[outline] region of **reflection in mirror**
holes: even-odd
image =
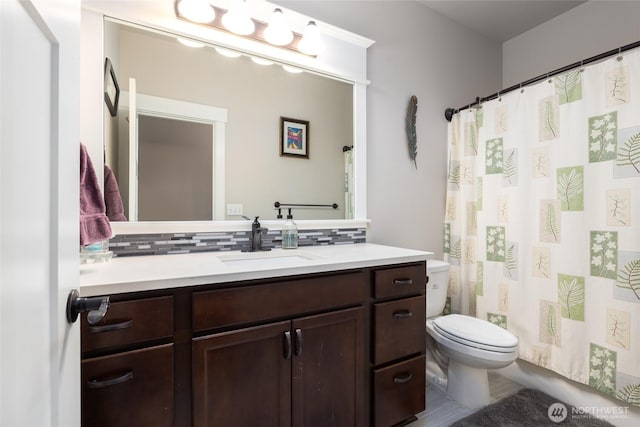
[[[325,205],[338,204],[339,208],[293,208],[294,219],[352,219],[352,169],[351,152],[342,149],[353,145],[353,84],[307,72],[294,74],[284,70],[282,66],[244,55],[233,57],[219,53],[211,46],[187,47],[170,34],[128,25],[108,19],[105,23],[105,54],[113,63],[121,90],[121,107],[116,118],[105,116],[105,155],[107,164],[117,177],[129,219],[143,221],[240,220],[243,216],[260,216],[262,220],[276,219],[275,202],[294,204]],[[280,156],[280,117],[310,122],[307,128],[308,156]],[[189,106],[170,113],[147,114],[139,101],[144,96],[227,112],[223,122],[194,119]],[[189,123],[209,138],[199,144],[194,142]],[[137,103],[138,109],[133,125],[129,117]],[[137,144],[129,144],[130,134],[137,134]],[[168,124],[178,124],[182,128],[164,128]],[[196,145],[206,151],[196,152]],[[172,193],[183,197],[179,201]]]

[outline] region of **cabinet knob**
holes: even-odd
[[[394,279],[393,282],[393,284],[401,286],[407,286],[413,284],[413,280],[411,279]]]

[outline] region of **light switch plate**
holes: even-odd
[[[226,207],[227,207],[226,212],[227,215],[243,215],[243,205],[241,204],[227,204]]]

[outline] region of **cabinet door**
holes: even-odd
[[[173,343],[165,345],[106,356],[82,360],[82,427],[118,427],[125,426],[148,427],[171,427],[174,423],[173,386]]]
[[[345,426],[359,426],[366,425],[364,405],[365,379],[366,366],[364,351],[364,309],[359,307],[350,309],[297,319],[292,322],[292,331],[294,346],[292,387],[293,405],[293,426],[308,427]]]
[[[202,337],[193,339],[193,427],[245,426],[278,427],[291,426],[291,358],[290,321],[286,321]]]

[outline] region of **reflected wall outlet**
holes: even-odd
[[[229,215],[243,215],[243,205],[241,204],[227,204],[226,207],[226,214]]]

